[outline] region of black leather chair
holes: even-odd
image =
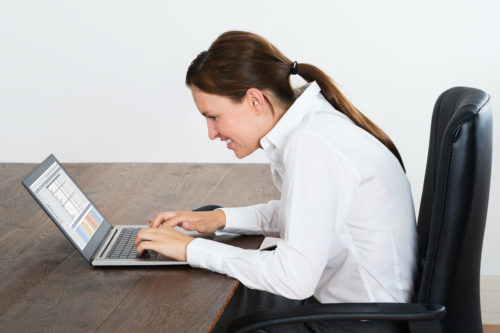
[[[229,327],[230,332],[251,332],[260,328],[298,322],[321,320],[390,320],[407,321],[409,332],[482,332],[479,292],[480,261],[489,194],[492,153],[492,118],[489,96],[481,90],[463,87],[456,87],[446,91],[438,98],[433,111],[428,155],[422,196],[417,225],[419,240],[419,277],[414,303],[361,303],[319,304],[254,313],[233,321]]]

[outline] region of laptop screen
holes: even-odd
[[[51,214],[59,225],[64,229],[78,247],[83,250],[102,222],[103,218],[95,208],[90,203],[83,194],[57,162],[54,162],[30,187],[31,190]]]
[[[70,240],[89,263],[93,254],[112,226],[104,218],[97,209],[81,190],[53,155],[51,155],[43,162],[29,175],[23,180],[23,184],[65,235]]]

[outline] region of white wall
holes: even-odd
[[[184,83],[185,72],[192,59],[226,29],[250,30],[268,38],[292,59],[317,65],[333,77],[347,96],[369,117],[381,126],[397,144],[406,165],[418,211],[425,166],[431,114],[434,102],[440,93],[449,87],[463,85],[484,89],[491,95],[494,112],[500,107],[500,42],[499,4],[495,1],[347,1],[123,1],[0,1],[0,162],[39,162],[51,152],[64,162],[239,162],[221,143],[208,141],[204,120],[197,112]],[[500,139],[495,135],[493,170],[489,213],[483,253],[482,274],[500,275],[500,243],[496,240],[500,232],[500,175],[498,171]],[[265,162],[262,151],[240,162]]]

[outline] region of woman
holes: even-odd
[[[210,140],[222,139],[238,158],[243,158],[261,147],[270,160],[273,179],[281,194],[281,199],[250,207],[226,208],[209,212],[162,212],[150,221],[150,228],[141,230],[136,239],[137,251],[151,249],[178,260],[187,260],[191,266],[204,268],[234,277],[242,283],[226,308],[215,330],[223,330],[229,321],[248,312],[293,304],[343,302],[406,302],[411,298],[415,268],[416,246],[415,216],[409,184],[399,152],[387,135],[352,105],[321,70],[309,64],[293,62],[266,40],[255,34],[239,31],[229,31],[218,37],[207,51],[201,52],[188,68],[186,81],[198,110],[206,118]],[[283,240],[274,251],[244,250],[205,239],[194,239],[173,229],[177,225],[204,233],[211,233],[217,230],[246,234],[261,234],[279,237]],[[389,323],[358,322],[354,323],[316,323],[293,327],[296,331],[342,329],[356,331],[362,326],[387,325],[380,328],[386,331],[395,327]],[[299,75],[310,83],[299,89],[292,89],[290,75]]]

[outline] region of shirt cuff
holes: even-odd
[[[202,268],[224,274],[223,267],[223,263],[224,255],[232,250],[233,246],[202,238],[196,238],[190,242],[187,248],[187,261],[189,265],[193,267]]]
[[[218,208],[225,213],[226,219],[226,224],[222,231],[230,233],[243,234],[261,234],[262,232],[261,228],[260,228],[254,207],[250,206],[248,207],[226,208]]]

